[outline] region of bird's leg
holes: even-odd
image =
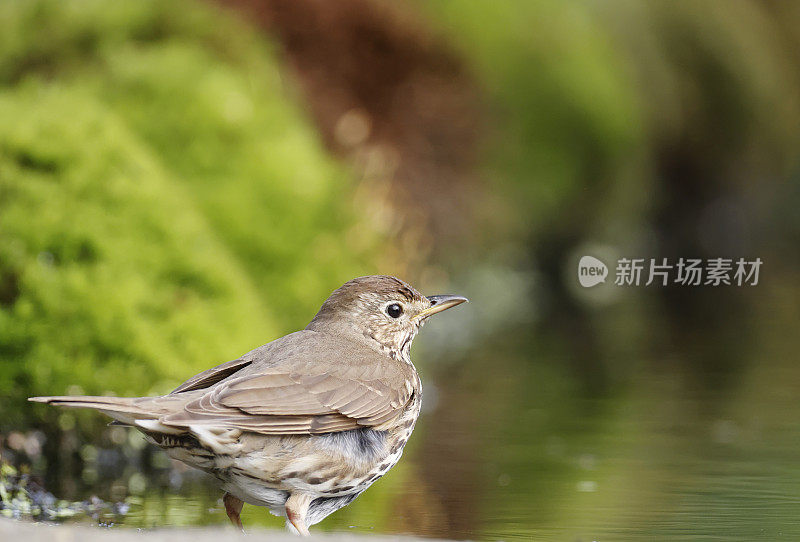
[[[289,524],[294,527],[301,536],[310,536],[309,530],[306,524],[306,515],[310,504],[313,499],[310,495],[299,493],[292,493],[287,500],[285,504],[285,509],[287,520],[287,528],[289,528]]]
[[[243,507],[243,501],[226,492],[223,497],[223,502],[225,506],[226,512],[232,524],[240,530],[244,532],[240,517],[240,513]]]

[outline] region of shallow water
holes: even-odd
[[[790,296],[751,310],[729,312],[717,332],[701,333],[679,326],[664,334],[631,333],[623,310],[599,320],[591,314],[560,329],[532,321],[464,348],[432,350],[452,330],[445,325],[429,332],[414,352],[425,382],[425,410],[400,464],[352,504],[315,527],[324,530],[401,533],[462,539],[501,540],[627,540],[800,539],[800,371],[796,362],[796,310]],[[129,527],[228,523],[214,482],[204,475],[183,469],[125,429],[109,428],[119,446],[83,451],[84,469],[49,489],[80,500],[95,495],[107,500],[124,500],[130,505],[126,515],[101,514],[99,520]],[[282,527],[282,521],[261,509],[245,505],[244,524]],[[470,325],[455,318],[452,326]],[[653,329],[652,320],[639,329]]]

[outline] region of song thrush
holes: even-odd
[[[239,515],[244,502],[267,507],[275,515],[286,516],[288,530],[307,536],[309,527],[349,503],[397,463],[419,415],[422,384],[410,358],[411,342],[427,317],[468,300],[450,294],[426,297],[404,282],[392,276],[369,276],[353,279],[334,291],[305,329],[277,339],[242,356],[192,377],[166,396],[129,398],[77,396],[57,397],[33,397],[30,401],[96,409],[114,418],[117,423],[135,427],[174,458],[212,474],[222,482],[226,512],[233,523],[241,528]]]

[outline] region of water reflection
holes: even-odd
[[[639,309],[621,306],[608,312],[604,321],[588,310],[582,324],[558,329],[543,320],[498,333],[465,351],[437,352],[423,340],[419,358],[439,360],[422,365],[430,401],[401,464],[359,499],[318,526],[322,530],[404,533],[460,539],[519,540],[667,539],[688,540],[713,537],[759,539],[800,537],[800,470],[796,458],[800,435],[800,381],[793,348],[796,309],[791,291],[776,297],[763,289],[761,301],[747,311],[729,311],[724,318],[733,331],[705,334],[682,328],[680,342],[668,343],[650,332],[622,343],[611,332]],[[171,461],[131,431],[110,427],[97,448],[76,441],[68,429],[52,443],[46,434],[34,430],[5,435],[3,457],[32,463],[32,474],[59,497],[82,500],[94,495],[109,502],[126,501],[128,514],[99,514],[94,520],[138,527],[227,524],[214,480]],[[282,528],[282,521],[257,507],[245,506],[244,524]],[[591,353],[597,356],[592,363],[614,377],[591,383],[596,374],[574,360],[577,352]],[[47,454],[58,448],[75,450],[75,454]],[[578,343],[588,335],[594,346]],[[618,335],[637,337],[629,329]]]

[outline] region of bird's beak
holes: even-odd
[[[465,302],[470,301],[466,298],[461,296],[451,295],[435,295],[426,297],[431,302],[431,306],[418,313],[415,319],[422,320],[433,314],[440,312]]]

